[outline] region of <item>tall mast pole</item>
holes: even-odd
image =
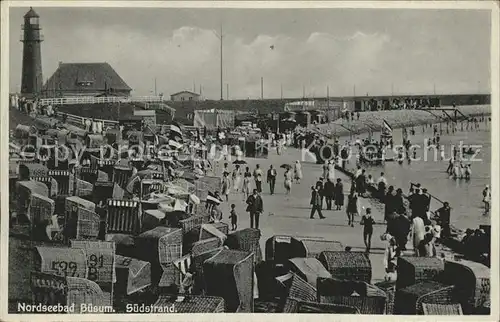
[[[221,23],[220,30],[220,92],[221,90],[220,96],[220,100],[223,100],[223,30],[222,25]]]

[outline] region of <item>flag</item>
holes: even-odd
[[[392,137],[392,134],[393,130],[389,123],[387,121],[383,120],[383,133],[388,134],[386,135],[391,135]]]
[[[175,122],[170,125],[170,130],[168,139],[169,139],[168,143],[171,148],[177,150],[181,148],[182,148],[183,141],[183,137],[181,129],[179,125]]]

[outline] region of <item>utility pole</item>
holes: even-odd
[[[261,98],[263,101],[264,97],[264,77],[261,77]]]
[[[283,86],[281,83],[281,89],[280,87],[281,93],[281,100],[283,100]]]
[[[193,92],[196,92],[196,88],[195,81],[193,81]]]
[[[394,85],[395,84],[391,83],[391,96],[394,96]]]
[[[226,99],[229,100],[229,83],[227,83],[226,86]]]
[[[221,98],[219,99],[223,100],[223,32],[222,25],[221,23],[220,30],[220,82]]]
[[[305,85],[303,85],[303,99],[304,101],[306,96],[305,93]]]
[[[156,97],[157,95],[157,80],[155,76],[154,81],[154,91]]]

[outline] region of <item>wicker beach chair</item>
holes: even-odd
[[[182,228],[183,234],[187,234],[188,233],[198,226],[209,223],[210,218],[210,214],[208,213],[209,212],[198,215],[196,214],[184,219],[180,220],[179,221],[179,227]]]
[[[439,280],[444,269],[444,262],[438,258],[418,257],[398,257],[396,289],[400,289],[424,281],[435,281]]]
[[[221,297],[210,296],[190,295],[186,296],[166,295],[160,295],[160,296],[153,306],[157,308],[164,307],[175,307],[175,313],[221,313],[225,312],[225,300]]]
[[[86,252],[82,249],[76,249],[64,247],[35,247],[34,270],[38,272],[47,273],[65,277],[67,276],[74,277],[87,278],[88,274],[87,259]]]
[[[19,180],[21,181],[25,180],[29,180],[33,177],[48,177],[49,171],[49,169],[43,165],[39,163],[21,163],[23,164],[19,164]]]
[[[379,288],[383,290],[386,294],[386,307],[385,311],[387,315],[392,315],[394,312],[394,304],[396,288],[396,282],[394,281],[382,281],[384,282],[375,283],[374,285]]]
[[[80,309],[82,304],[89,306],[98,308],[102,310],[107,307],[108,313],[112,312],[112,300],[109,295],[103,292],[97,283],[84,278],[72,277],[66,277],[68,286],[67,297],[67,303],[75,304],[75,313],[95,313],[93,312],[82,312]]]
[[[295,237],[302,242],[306,251],[305,257],[316,258],[320,255],[321,252],[326,251],[344,251],[344,247],[341,242],[328,240],[311,238],[305,237]]]
[[[317,279],[320,278],[328,278],[332,276],[321,263],[315,258],[294,258],[289,260],[291,271],[295,273],[314,287],[316,287]]]
[[[64,277],[52,274],[33,271],[30,275],[30,284],[32,295],[32,302],[35,306],[39,304],[46,305],[66,304],[67,302],[68,287],[66,278]]]
[[[222,239],[218,237],[213,237],[207,239],[201,240],[197,242],[193,243],[192,247],[190,251],[191,255],[193,256],[197,256],[203,253],[205,253],[212,250],[217,249],[223,246],[223,239]]]
[[[453,304],[457,304],[456,298],[454,290],[454,286],[444,284],[434,281],[424,281],[401,289],[397,289],[395,299],[394,310],[394,314],[413,315],[417,314],[422,316],[423,312],[422,303],[448,305]]]
[[[111,284],[116,280],[115,271],[115,264],[116,260],[115,249],[115,245],[113,242],[101,241],[71,240],[71,248],[76,249],[82,249],[85,251],[87,258],[88,274],[87,278],[92,281],[96,282],[101,288],[107,284]]]
[[[125,189],[125,188],[129,182],[130,178],[132,177],[132,173],[133,171],[131,167],[126,167],[118,165],[115,165],[113,169],[113,177],[112,175],[113,180],[112,181],[121,187]]]
[[[224,245],[231,249],[250,252],[254,253],[254,261],[256,264],[262,261],[262,251],[260,245],[260,241],[261,233],[259,229],[251,228],[247,228],[235,232],[228,235]]]
[[[377,287],[362,281],[353,281],[339,280],[331,278],[318,278],[317,287],[317,297],[319,302],[333,304],[355,307],[359,310],[361,314],[386,314],[386,306],[387,296],[385,292]]]
[[[357,308],[348,306],[332,304],[320,303],[315,302],[301,301],[294,299],[288,299],[283,310],[283,313],[311,313],[320,314],[324,313],[345,314],[361,314]]]
[[[75,195],[80,197],[84,197],[91,196],[93,192],[93,184],[89,182],[80,179],[76,179],[76,190]]]
[[[125,234],[136,235],[140,231],[140,227],[138,207],[138,203],[137,201],[109,199],[107,205],[106,228],[106,233],[120,233]]]
[[[70,191],[72,190],[72,186],[70,182],[73,176],[70,171],[66,170],[50,170],[48,173],[49,176],[54,178],[57,182],[58,186],[58,195],[62,195],[66,196],[70,195]]]
[[[206,290],[203,267],[204,263],[207,259],[211,258],[224,249],[224,246],[219,248],[210,250],[199,254],[194,256],[190,254],[188,255],[191,259],[190,269],[194,272],[194,279],[193,294],[205,294]]]
[[[31,197],[29,208],[29,218],[32,223],[39,223],[46,222],[50,221],[55,210],[55,204],[54,200],[44,196],[34,193],[30,195]]]
[[[54,178],[47,176],[43,177],[31,177],[31,180],[42,183],[47,187],[48,191],[48,196],[53,196],[58,194],[58,187],[57,182]]]
[[[372,275],[370,259],[366,253],[358,252],[343,252],[325,251],[320,254],[318,258],[325,268],[331,273],[332,277],[340,279],[363,281],[370,284]]]
[[[443,278],[447,284],[454,285],[456,286],[456,291],[465,314],[474,314],[478,308],[483,307],[485,303],[490,302],[490,268],[482,264],[466,260],[455,261],[449,260],[445,262]]]
[[[141,202],[143,212],[141,218],[141,232],[145,232],[149,230],[151,230],[161,225],[162,222],[165,218],[166,214],[162,211],[155,208],[156,209],[147,209],[148,207],[144,207],[145,203],[146,202]]]
[[[163,272],[163,276],[169,279],[164,283],[175,284],[179,284],[180,280],[178,272],[173,265],[173,262],[182,257],[182,231],[178,228],[172,228],[159,226],[149,231],[143,233],[135,237],[135,248],[136,258],[150,262],[152,265],[159,264]],[[153,276],[153,281],[156,281],[155,276]]]
[[[446,305],[442,304],[438,304],[422,303],[423,315],[463,315],[463,313],[462,308],[460,304],[450,304]]]
[[[134,258],[116,255],[116,280],[115,291],[120,294],[125,295],[130,295],[140,291],[150,286],[151,284],[151,263],[139,260]]]
[[[96,204],[104,203],[105,202],[109,199],[113,198],[114,183],[109,181],[104,181],[98,180],[94,182],[92,194],[92,201]]]
[[[32,181],[19,181],[16,183],[17,201],[17,211],[18,215],[24,215],[30,217],[29,211],[29,207],[31,200],[31,195],[34,193],[48,198],[49,191],[46,185],[40,182]]]
[[[194,228],[196,229],[193,230],[198,232],[198,240],[202,240],[214,237],[216,237],[220,234],[214,234],[214,229],[220,232],[225,235],[228,235],[229,231],[229,227],[228,224],[221,222],[217,222],[219,223],[203,224],[201,226]]]
[[[96,182],[98,179],[98,171],[99,171],[96,166],[94,169],[93,167],[83,167],[79,169],[79,176],[78,174],[79,179],[80,179],[87,182]]]
[[[254,275],[253,254],[248,252],[224,249],[209,259],[206,260],[203,266],[203,270],[207,295],[220,296],[225,299],[228,312],[253,312],[253,293]]]

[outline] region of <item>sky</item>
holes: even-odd
[[[327,87],[331,96],[410,94],[490,93],[490,12],[482,10],[358,9],[204,9],[154,8],[34,8],[39,15],[44,39],[41,45],[43,76],[45,80],[53,74],[60,62],[108,62],[133,90],[132,95],[153,95],[156,80],[157,93],[168,95],[183,90],[201,90],[206,99],[220,99],[220,29],[223,25],[223,58],[224,99],[260,98],[262,79],[265,98],[294,97],[327,96]],[[10,8],[10,92],[20,91],[22,59],[21,27],[24,15],[30,8]]]

